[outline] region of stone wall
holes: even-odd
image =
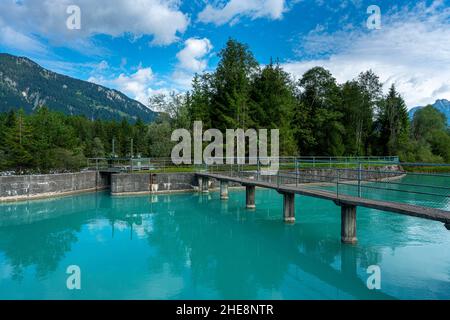
[[[104,174],[91,171],[87,172],[47,175],[15,176],[6,176],[0,177],[0,201],[21,200],[50,197],[88,191],[94,191],[110,187],[112,195],[120,195],[146,193],[160,193],[190,191],[198,190],[198,183],[195,173],[164,173],[152,174],[148,173],[136,174]],[[306,169],[299,172],[298,183],[321,183],[334,182],[336,178],[336,171],[332,169]],[[372,168],[373,172],[365,172],[361,175],[363,181],[397,178],[402,176],[401,168],[397,166]],[[358,172],[354,170],[340,171],[340,179],[349,181],[358,179]],[[281,174],[292,178],[282,178],[281,183],[295,183],[295,172],[285,172]],[[261,178],[266,181],[277,182],[277,176],[262,176]],[[219,187],[219,183],[212,178],[209,182],[211,190]],[[247,175],[255,177],[256,173],[248,172]],[[238,187],[238,184],[230,184],[230,187]]]
[[[309,168],[307,169],[300,169],[297,176],[295,171],[290,171],[280,172],[280,177],[274,176],[260,176],[261,180],[273,183],[278,183],[278,178],[282,184],[291,184],[296,183],[297,178],[299,184],[318,183],[335,183],[338,177],[337,174],[336,169],[318,168]],[[393,179],[397,179],[403,177],[404,173],[399,166],[396,165],[392,166],[387,166],[367,168],[362,170],[361,175],[361,181],[365,182],[374,181],[379,181]],[[339,180],[343,182],[349,182],[358,181],[359,177],[359,173],[357,169],[339,169]],[[256,178],[256,172],[249,172],[245,174],[249,178]]]
[[[38,198],[69,194],[87,191],[93,191],[106,188],[108,181],[107,177],[94,171],[87,171],[87,172],[60,174],[38,175],[16,176],[0,176],[0,201],[19,200]]]
[[[192,191],[198,189],[198,183],[194,173],[163,173],[155,174],[144,173],[140,174],[116,174],[112,175],[111,184],[111,194],[117,194],[148,193],[152,192],[155,193],[169,192]],[[210,187],[214,187],[213,182]]]
[[[147,173],[137,174],[126,174],[116,174],[112,175],[111,184],[111,193],[114,195],[121,195],[141,193],[159,193],[182,192],[193,191],[198,190],[198,182],[195,173],[165,173],[151,174]],[[214,189],[219,187],[219,182],[212,179],[209,182],[209,188]],[[241,185],[235,184],[230,184],[230,187],[238,187]]]

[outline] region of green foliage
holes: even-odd
[[[376,131],[378,139],[378,145],[381,152],[386,155],[398,155],[409,141],[409,122],[407,110],[404,100],[401,97],[397,92],[394,85],[392,85],[386,98],[381,102],[376,124]]]
[[[399,155],[403,161],[414,161],[437,162],[448,161],[449,132],[445,125],[445,119],[438,113],[430,111],[426,108],[417,114],[412,126],[410,125],[405,103],[393,85],[387,95],[383,95],[381,82],[376,74],[371,70],[360,73],[356,79],[339,85],[329,71],[321,67],[309,69],[296,84],[278,64],[272,62],[261,68],[246,45],[230,39],[219,55],[221,59],[215,72],[195,76],[192,83],[192,90],[186,94],[155,97],[150,104],[160,110],[165,111],[165,115],[160,115],[160,124],[152,126],[152,136],[161,137],[153,141],[153,150],[160,150],[154,154],[169,156],[169,142],[165,136],[168,127],[192,129],[193,122],[197,120],[203,121],[204,129],[215,128],[222,130],[229,128],[263,128],[280,130],[280,155],[315,155],[342,156]]]
[[[307,155],[312,155],[316,154],[325,155],[334,155],[338,156],[344,153],[343,137],[344,131],[342,120],[343,115],[340,111],[341,100],[339,87],[337,86],[336,81],[329,71],[321,67],[315,67],[305,73],[299,83],[299,87],[301,91],[300,98],[300,105],[302,109],[297,112],[303,115],[303,122],[294,123],[294,127],[305,127],[305,131],[312,136],[304,140],[302,139],[298,141],[300,152]]]
[[[251,113],[249,119],[250,126],[255,128],[276,129],[280,129],[280,146],[282,155],[291,155],[297,153],[297,144],[295,140],[295,132],[290,124],[292,119],[296,102],[294,91],[294,85],[290,78],[289,74],[287,73],[277,64],[270,63],[258,74],[255,77],[250,94],[250,106]]]
[[[440,112],[432,106],[428,106],[422,109],[421,109],[415,113],[412,123],[412,128],[411,132],[413,139],[419,142],[423,145],[428,145],[433,154],[441,158],[446,162],[450,162],[450,136],[449,131],[446,125],[447,120],[444,114]]]
[[[345,127],[345,135],[344,139],[345,147],[345,154],[357,156],[371,155],[372,143],[373,123],[374,113],[382,99],[382,86],[377,76],[371,70],[360,74],[356,80],[346,82],[341,88],[342,100],[341,111],[343,114],[343,123]]]
[[[71,170],[77,170],[84,165],[87,157],[115,156],[170,157],[175,142],[171,141],[172,130],[182,128],[192,130],[193,121],[202,120],[204,129],[215,128],[221,130],[239,128],[280,129],[280,154],[287,156],[303,155],[342,156],[399,155],[402,161],[417,162],[450,162],[450,131],[446,124],[446,117],[431,106],[423,108],[416,112],[411,125],[404,101],[393,85],[385,96],[379,78],[371,71],[363,72],[355,79],[339,85],[329,71],[321,67],[311,68],[297,82],[276,63],[272,62],[261,68],[246,45],[230,39],[219,55],[220,59],[217,69],[213,72],[194,76],[192,90],[183,94],[156,95],[150,99],[149,105],[160,112],[152,124],[144,124],[145,118],[124,116],[114,121],[104,121],[97,117],[69,116],[42,107],[27,116],[24,110],[0,113],[0,170],[37,171],[41,172]],[[95,86],[87,91],[93,94]],[[70,81],[64,77],[62,84]],[[42,86],[50,85],[43,80]],[[31,64],[24,59],[23,64]],[[27,67],[37,68],[32,64]]]
[[[149,127],[138,119],[135,124],[131,124],[124,120],[120,123],[112,121],[92,121],[80,116],[67,116],[61,113],[55,112],[43,107],[33,114],[27,116],[23,110],[0,114],[0,170],[13,170],[19,173],[24,172],[40,172],[44,173],[54,171],[78,170],[86,165],[86,157],[103,157],[112,153],[112,140],[115,140],[116,155],[120,157],[130,156],[132,138],[134,143],[133,150],[133,155],[149,156],[150,152],[149,145]],[[170,140],[170,133],[167,134]]]
[[[211,126],[220,130],[228,128],[248,128],[251,122],[250,116],[250,97],[251,83],[254,76],[258,70],[258,64],[247,46],[231,39],[227,43],[225,48],[218,54],[221,59],[215,72],[211,77],[210,82],[212,96],[210,110],[215,114],[211,119]]]

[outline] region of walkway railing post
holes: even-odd
[[[358,179],[358,197],[361,197],[361,187],[362,171],[362,166],[361,162],[359,162]]]
[[[259,181],[260,177],[260,161],[258,156],[257,158],[257,181]]]
[[[336,169],[336,177],[337,175],[336,184],[336,190],[337,196],[339,199],[339,177],[340,179],[339,174],[339,169]]]

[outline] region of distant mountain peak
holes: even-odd
[[[447,123],[450,127],[450,101],[446,99],[438,99],[432,106],[444,114],[447,118]],[[409,112],[409,115],[410,119],[413,119],[415,112],[425,107],[426,106],[420,106],[412,108]]]
[[[154,120],[156,113],[139,102],[128,97],[117,90],[111,89],[89,82],[76,79],[50,71],[42,67],[35,62],[25,57],[20,57],[5,53],[0,53],[0,112],[21,108],[30,113],[44,105],[50,109],[72,115],[83,115],[90,119],[119,120],[125,118],[131,121],[140,118],[144,121],[149,122]]]

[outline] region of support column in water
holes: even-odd
[[[249,209],[254,209],[256,208],[255,203],[255,186],[246,186],[246,208]]]
[[[198,184],[198,191],[201,192],[202,192],[203,186],[203,177],[198,176],[197,178]]]
[[[285,223],[291,224],[295,223],[295,194],[293,193],[283,193],[283,214]]]
[[[220,181],[220,194],[221,200],[228,200],[229,196],[228,195],[228,181],[222,181],[224,180]]]
[[[209,179],[206,177],[203,178],[202,193],[209,193]]]
[[[352,205],[348,205],[342,204],[341,207],[341,239],[342,243],[347,244],[357,244],[356,229],[356,206]]]

